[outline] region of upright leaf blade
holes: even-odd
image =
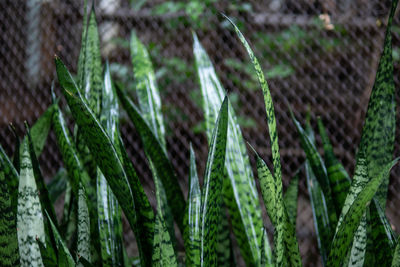
[[[152,266],[158,267],[167,266],[178,266],[176,259],[175,253],[170,238],[169,233],[161,214],[157,213],[155,222],[154,237],[154,242],[153,240],[154,247],[152,257]]]
[[[17,221],[16,215],[14,212],[14,208],[10,205],[12,204],[5,176],[3,170],[3,163],[0,162],[0,224],[0,247],[3,249],[0,249],[0,266],[15,266],[19,265],[20,259],[18,248],[17,227]]]
[[[227,143],[225,169],[226,179],[224,179],[224,204],[228,209],[231,219],[232,227],[243,257],[248,265],[253,265],[258,263],[260,259],[260,243],[262,234],[262,230],[261,210],[259,205],[258,196],[253,175],[249,161],[246,148],[237,118],[231,105],[229,104]],[[226,93],[217,76],[211,61],[195,34],[193,33],[194,44],[193,49],[201,90],[203,101],[203,108],[207,131],[207,135],[209,142],[214,128],[220,106]],[[223,249],[228,253],[229,247]],[[226,218],[224,213],[222,218]]]
[[[59,81],[63,88],[63,92],[67,100],[69,106],[78,126],[82,129],[83,137],[99,167],[105,176],[127,218],[137,238],[138,247],[140,252],[142,264],[150,264],[150,256],[152,248],[151,244],[148,244],[146,239],[142,238],[142,233],[138,233],[137,220],[134,202],[125,171],[114,147],[109,137],[100,124],[96,117],[84,101],[72,77],[60,59],[56,58],[56,64],[58,77]]]
[[[83,257],[90,262],[91,260],[90,245],[91,241],[90,236],[90,219],[86,193],[84,186],[80,182],[79,186],[78,195],[77,227],[77,250],[78,256],[76,260],[78,261],[79,257]]]
[[[298,193],[299,173],[297,172],[291,180],[287,189],[284,195],[284,199],[283,199],[287,212],[288,213],[290,222],[294,225],[294,228],[296,226],[297,212],[297,203]]]
[[[186,260],[187,266],[201,266],[201,226],[201,190],[199,184],[196,165],[195,155],[191,143],[190,145],[190,164],[189,185],[189,189],[187,205],[186,211],[187,213],[187,220],[184,233],[184,239],[186,254]]]
[[[166,191],[168,203],[168,205],[172,208],[174,219],[183,233],[183,221],[185,206],[185,202],[182,191],[175,175],[174,170],[161,144],[143,117],[138,109],[122,90],[119,86],[116,86],[116,90],[119,98],[124,108],[138,131],[144,145],[147,153],[153,164],[157,172],[157,174],[165,188],[170,188]]]
[[[1,145],[0,146],[0,165],[4,173],[5,179],[5,181],[7,184],[8,191],[10,195],[11,202],[11,206],[13,210],[15,217],[17,213],[18,193],[19,175],[17,171],[7,155]]]
[[[227,137],[228,111],[228,99],[226,97],[222,104],[210,143],[210,147],[204,177],[204,184],[202,194],[202,202],[201,241],[201,266],[217,266],[217,252],[216,254],[219,217],[221,214],[220,209],[222,186],[223,169],[225,161],[225,156]]]
[[[18,211],[17,216],[18,242],[21,266],[44,266],[41,258],[40,249],[36,241],[38,238],[41,242],[45,242],[45,235],[42,210],[34,175],[28,145],[28,141],[24,140],[22,146],[20,178],[18,192]]]

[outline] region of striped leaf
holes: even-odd
[[[49,194],[40,169],[39,163],[34,150],[34,146],[31,135],[30,130],[26,122],[25,121],[25,126],[27,130],[27,140],[29,149],[30,157],[32,164],[33,171],[38,191],[39,199],[40,199],[42,208],[48,211],[53,221],[57,224],[57,219],[55,211],[49,196]]]
[[[0,266],[15,266],[19,265],[20,258],[18,248],[17,227],[16,214],[14,213],[14,209],[11,205],[11,200],[9,192],[7,185],[6,178],[3,171],[3,163],[0,161],[0,223]]]
[[[84,74],[84,66],[86,50],[86,45],[87,25],[87,12],[88,14],[87,7],[87,0],[84,0],[84,4],[82,27],[81,42],[81,46],[78,60],[77,73],[77,81],[76,81],[79,88],[81,88]]]
[[[90,236],[90,219],[86,193],[86,191],[82,183],[79,183],[78,197],[77,224],[77,257],[76,259],[78,262],[80,257],[84,257],[86,259],[90,262],[91,261],[90,244],[91,243]]]
[[[324,194],[313,172],[309,162],[306,160],[305,169],[306,176],[307,182],[307,186],[310,198],[311,206],[312,209],[314,226],[317,234],[317,238],[319,250],[321,257],[323,265],[327,267],[327,259],[329,254],[329,250],[332,239],[334,235],[334,226],[330,225],[328,208],[327,208]]]
[[[393,259],[392,262],[391,267],[400,267],[400,238],[397,241],[397,246],[396,244],[395,250],[393,255]]]
[[[18,173],[19,173],[20,169],[20,140],[15,128],[13,124],[11,122],[9,128],[10,128],[15,138],[15,145],[13,159],[13,164]]]
[[[197,172],[196,161],[194,152],[191,143],[190,145],[190,165],[189,184],[189,188],[187,206],[186,210],[187,214],[184,235],[184,239],[186,254],[186,262],[187,266],[201,266],[201,230],[200,226],[201,220],[201,190],[199,184]]]
[[[355,172],[355,176],[353,180],[340,217],[329,255],[327,266],[341,266],[358,227],[361,219],[365,211],[365,208],[371,200],[378,189],[378,188],[388,174],[393,165],[399,160],[397,159],[384,166],[379,175],[369,179],[367,163],[362,153],[359,152]]]
[[[291,223],[286,210],[282,194],[282,181],[278,182],[276,177],[272,175],[264,161],[257,154],[257,167],[261,190],[262,195],[267,212],[275,228],[274,243],[275,265],[278,266],[284,266],[288,265],[293,266],[301,266],[301,261],[294,225]]]
[[[152,64],[147,50],[138,38],[134,32],[131,33],[130,49],[132,61],[134,77],[136,82],[136,93],[138,97],[139,106],[142,115],[150,127],[152,131],[166,153],[165,128],[161,110],[162,106],[159,91],[157,87],[156,80]],[[176,247],[175,233],[173,221],[173,217],[171,208],[168,204],[165,189],[166,188],[162,181],[158,182],[161,201],[161,207],[164,219],[170,234],[171,240]],[[149,158],[150,168],[152,172],[154,180],[159,180],[156,168],[152,168],[153,164]],[[148,158],[149,156],[145,147],[145,151]]]
[[[350,186],[351,181],[349,176],[345,170],[343,166],[337,159],[334,154],[332,146],[321,119],[318,117],[318,127],[323,146],[324,152],[324,161],[332,190],[332,195],[336,209],[337,210],[341,210],[343,206],[347,194]]]
[[[350,252],[348,262],[343,266],[362,267],[365,261],[366,264],[367,262],[365,257],[366,249],[367,237],[367,233],[366,226],[367,228],[366,214],[364,213],[356,230],[354,234],[354,238],[352,242],[352,246]]]
[[[103,266],[118,266],[123,262],[122,247],[122,225],[120,208],[116,199],[104,176],[100,170],[97,170],[97,200],[98,222],[102,262]],[[102,101],[100,117],[100,121],[114,145],[119,158],[118,134],[119,109],[118,105],[118,101],[113,88],[108,62],[106,63],[104,75],[104,80],[102,94]]]
[[[174,170],[161,144],[146,121],[141,114],[139,110],[117,84],[116,89],[119,98],[123,106],[136,128],[141,138],[146,151],[157,172],[157,175],[165,188],[169,188],[166,192],[168,203],[172,210],[174,218],[179,228],[183,233],[183,221],[185,206],[185,202],[182,191],[175,175]]]
[[[273,259],[270,246],[269,243],[266,229],[263,226],[263,234],[261,242],[261,255],[260,266],[263,267],[273,267]]]
[[[217,247],[218,225],[220,222],[221,211],[220,210],[222,198],[223,170],[225,161],[225,155],[227,139],[228,109],[228,99],[226,96],[220,108],[220,110],[210,143],[210,145],[204,177],[204,184],[202,192],[201,225],[201,266],[217,266]]]
[[[330,183],[327,171],[324,163],[313,141],[308,137],[306,132],[301,125],[296,119],[293,113],[291,112],[292,119],[298,132],[300,139],[302,148],[306,154],[307,159],[318,182],[324,194],[325,199],[327,208],[329,213],[329,225],[332,227],[330,232],[334,232],[337,222],[337,216],[340,212],[340,208],[336,208],[332,196],[332,192]]]
[[[153,242],[154,246],[152,257],[152,266],[156,267],[169,266],[173,267],[174,266],[178,266],[175,254],[171,240],[169,234],[169,232],[163,219],[161,213],[157,213],[155,221],[154,238]]]
[[[98,166],[106,178],[108,183],[118,200],[137,238],[137,242],[143,265],[150,263],[151,245],[146,242],[138,231],[136,214],[134,210],[135,205],[125,171],[110,138],[83,99],[70,73],[60,59],[55,59],[58,78],[69,106],[77,124],[82,130],[83,136]]]
[[[395,92],[395,88],[393,76],[392,45],[391,27],[394,14],[397,6],[398,0],[393,0],[388,21],[384,43],[384,47],[378,67],[374,85],[371,94],[369,102],[358,153],[363,153],[366,158],[368,169],[368,178],[372,179],[380,174],[382,166],[386,166],[386,164],[392,160],[393,154],[395,135],[395,117],[396,113]],[[382,208],[386,208],[386,198],[389,179],[388,175],[383,181],[377,193],[377,199]]]
[[[60,234],[57,229],[57,228],[51,218],[47,211],[46,210],[46,215],[51,227],[52,235],[56,243],[56,245],[58,253],[58,266],[62,266],[73,267],[75,266],[75,262],[71,254],[68,249],[68,248],[62,239]]]
[[[224,203],[228,209],[231,219],[233,231],[238,242],[241,253],[248,265],[253,265],[258,263],[260,258],[260,242],[262,234],[261,230],[262,226],[261,211],[259,204],[257,191],[246,148],[237,118],[231,105],[229,104],[227,143],[226,159],[225,166],[226,179],[224,179]],[[207,135],[209,142],[214,128],[220,106],[226,93],[217,76],[211,61],[198,39],[195,33],[193,33],[194,42],[193,47],[197,71],[199,79],[203,101],[203,108],[207,131]],[[224,213],[222,218],[227,218]],[[228,252],[229,247],[224,249]]]
[[[1,171],[4,173],[5,181],[7,184],[7,188],[9,193],[14,216],[16,216],[17,212],[18,190],[19,179],[19,175],[17,171],[9,158],[5,152],[1,145],[0,146],[0,161]]]
[[[296,227],[297,211],[298,188],[299,178],[299,172],[297,172],[291,180],[287,189],[284,195],[284,199],[283,199],[288,216],[289,214],[289,219],[292,224]]]
[[[37,238],[43,243],[45,239],[45,235],[43,219],[42,209],[38,193],[38,189],[36,184],[31,160],[29,150],[28,142],[26,138],[22,144],[21,164],[21,168],[18,192],[17,233],[20,258],[20,262],[21,266],[44,266],[41,258],[40,249],[36,241]]]

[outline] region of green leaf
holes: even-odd
[[[161,98],[157,87],[156,80],[152,64],[148,53],[145,47],[136,36],[134,32],[131,33],[130,49],[131,53],[134,77],[136,82],[136,93],[138,97],[139,106],[143,117],[144,118],[164,150],[166,153],[165,129],[161,109],[162,109]],[[175,233],[174,230],[173,217],[171,209],[167,202],[167,198],[165,190],[165,185],[161,182],[156,181],[159,185],[161,206],[164,219],[170,234],[171,240],[176,247]],[[159,176],[156,169],[154,168],[151,159],[149,159],[150,169],[152,172],[154,180],[158,180]],[[145,151],[148,158],[149,156],[145,147]]]
[[[307,159],[318,182],[324,194],[326,204],[329,217],[329,224],[332,228],[331,229],[332,234],[337,223],[337,214],[340,214],[340,208],[335,207],[332,196],[332,192],[330,183],[326,168],[322,159],[314,143],[309,137],[301,125],[296,119],[293,113],[291,112],[292,119],[298,132],[300,139],[302,148],[306,154]]]
[[[299,172],[297,172],[291,180],[287,189],[284,195],[284,199],[283,200],[285,204],[286,210],[289,217],[290,222],[296,227],[297,211],[298,188],[299,178]]]
[[[185,206],[185,202],[182,191],[180,187],[172,166],[161,144],[146,121],[143,117],[138,109],[122,90],[119,86],[116,86],[116,90],[119,98],[124,108],[127,112],[130,118],[134,124],[141,138],[147,154],[151,160],[164,187],[169,189],[166,192],[168,203],[172,210],[174,218],[178,226],[183,233],[183,221]]]
[[[282,181],[277,181],[278,179],[272,175],[265,162],[257,154],[257,167],[262,195],[267,212],[275,228],[274,241],[275,263],[276,266],[283,266],[287,265],[294,266],[301,266],[301,260],[294,225],[291,223],[286,210],[282,194]]]
[[[196,161],[194,152],[191,143],[190,145],[190,164],[189,185],[189,189],[187,205],[186,211],[187,215],[185,222],[186,222],[184,234],[184,239],[186,254],[186,260],[187,266],[201,266],[201,230],[200,226],[201,220],[201,190],[199,184],[197,172]]]
[[[51,249],[49,248],[50,244],[46,243],[48,244],[43,243],[38,239],[36,240],[40,249],[41,256],[44,266],[49,267],[57,267],[57,256],[55,252]]]
[[[369,203],[378,189],[379,186],[388,174],[395,163],[399,160],[397,159],[384,166],[379,175],[374,177],[371,179],[368,178],[368,169],[366,159],[364,158],[362,153],[359,153],[355,171],[355,176],[353,180],[340,217],[329,255],[328,262],[328,266],[340,266],[345,257],[354,235],[359,225],[361,218],[365,211],[365,208]]]
[[[228,99],[226,96],[220,108],[220,110],[210,143],[210,147],[204,176],[204,184],[202,192],[202,207],[201,211],[202,215],[201,228],[201,266],[217,266],[217,247],[218,225],[220,222],[221,211],[220,210],[220,206],[222,199],[223,169],[225,161],[225,156],[227,137],[228,111]]]
[[[13,158],[13,164],[15,168],[17,171],[18,173],[20,170],[20,140],[15,128],[13,124],[11,122],[10,124],[10,128],[15,138],[15,146]]]
[[[32,164],[33,171],[38,191],[39,198],[41,202],[41,206],[46,210],[48,211],[53,221],[57,224],[57,219],[55,211],[49,196],[49,194],[40,169],[39,163],[34,150],[34,145],[31,136],[30,130],[26,122],[25,121],[25,126],[27,130],[27,138],[29,149],[30,157]]]
[[[153,244],[154,244],[153,252],[152,257],[152,266],[158,267],[167,266],[178,266],[175,254],[171,240],[169,234],[169,232],[162,217],[162,213],[157,213],[155,221],[154,238]]]
[[[86,259],[90,262],[91,258],[90,247],[91,240],[90,239],[90,219],[87,200],[86,193],[84,186],[80,182],[78,193],[78,199],[77,204],[78,202],[77,219],[77,260],[78,262],[80,257],[84,257]]]
[[[382,167],[392,160],[393,156],[396,123],[395,122],[396,109],[395,94],[395,88],[393,76],[392,47],[392,42],[391,29],[393,17],[397,6],[398,0],[393,0],[388,21],[384,43],[384,47],[378,67],[374,85],[372,89],[367,111],[358,153],[363,153],[366,158],[368,169],[368,177],[371,179],[379,175]],[[389,180],[389,175],[383,181],[377,193],[377,199],[382,208],[386,208],[386,199]]]
[[[61,167],[56,174],[50,181],[47,185],[50,201],[54,204],[57,199],[64,193],[67,187],[67,173],[65,169]]]
[[[332,191],[332,195],[336,210],[341,210],[344,204],[350,185],[351,181],[349,176],[345,170],[343,166],[337,159],[334,154],[332,146],[321,119],[318,117],[318,127],[321,138],[323,144],[324,152],[324,160],[328,175],[330,184]]]
[[[270,246],[269,243],[266,229],[263,226],[263,234],[261,242],[261,257],[260,266],[263,267],[273,267],[273,259]]]
[[[150,257],[152,248],[141,235],[138,231],[137,223],[137,219],[135,211],[135,205],[124,169],[110,138],[83,99],[70,73],[60,59],[56,58],[56,65],[58,78],[69,106],[77,124],[82,130],[83,137],[100,169],[106,178],[108,183],[118,200],[137,238],[137,242],[143,265],[150,263]]]
[[[1,145],[0,146],[0,164],[2,172],[4,172],[5,180],[7,184],[8,191],[10,195],[11,205],[11,206],[13,210],[13,214],[16,216],[17,213],[18,193],[19,175],[17,171],[7,155]]]
[[[20,257],[19,254],[18,249],[17,226],[16,215],[12,206],[11,200],[5,176],[3,170],[3,165],[1,161],[0,162],[0,224],[0,266],[19,266]]]
[[[253,265],[258,263],[260,258],[260,244],[262,233],[262,219],[255,182],[240,128],[238,120],[230,103],[229,104],[227,146],[225,167],[224,192],[224,203],[228,209],[231,218],[232,226],[235,235],[242,255],[248,265]],[[200,84],[203,103],[203,108],[208,138],[209,142],[215,125],[219,109],[226,93],[217,76],[211,61],[198,39],[195,33],[193,33],[194,44],[193,49]],[[222,218],[227,218],[224,213]],[[227,253],[230,250],[225,249]]]
[[[53,237],[56,243],[56,245],[58,253],[58,265],[61,266],[66,266],[70,267],[75,266],[75,263],[72,256],[69,251],[68,248],[62,239],[55,225],[47,211],[46,210],[47,219],[48,219],[50,224]]]
[[[366,226],[367,228],[366,214],[364,213],[356,230],[354,234],[354,238],[352,242],[352,245],[349,256],[349,260],[345,266],[358,266],[362,267],[364,263],[367,263],[365,256],[366,251],[367,239],[367,235]]]
[[[320,185],[315,176],[309,162],[306,160],[305,169],[306,176],[307,182],[307,186],[310,198],[311,205],[313,216],[314,226],[317,234],[317,238],[319,250],[321,257],[323,265],[327,267],[327,260],[329,252],[331,242],[334,235],[334,226],[330,225],[329,216],[329,212],[326,203],[325,197]]]
[[[393,255],[393,259],[392,262],[391,267],[400,267],[400,238],[397,240],[397,244]]]
[[[42,210],[34,175],[33,169],[28,146],[28,141],[25,139],[22,144],[21,165],[20,179],[19,183],[18,194],[17,230],[20,259],[21,266],[44,266],[41,258],[40,249],[36,241],[37,238],[43,243],[45,239],[45,235]]]
[[[106,266],[117,266],[121,264],[123,260],[122,247],[122,225],[120,208],[116,199],[104,176],[99,169],[97,172],[97,200],[98,222],[100,242],[101,252],[102,264]],[[118,142],[118,131],[119,111],[118,102],[112,84],[111,76],[109,70],[108,62],[105,67],[104,80],[102,94],[102,101],[100,117],[100,122],[110,138],[116,150],[118,156],[120,159],[119,147],[116,142]]]
[[[81,45],[78,61],[77,72],[77,84],[79,88],[81,88],[84,75],[85,53],[86,55],[86,45],[87,25],[87,0],[84,0],[84,6],[83,4],[84,9],[83,16],[82,24]]]

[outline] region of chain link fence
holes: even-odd
[[[153,62],[162,99],[167,131],[168,152],[183,188],[187,188],[189,143],[192,142],[198,158],[199,174],[204,170],[208,150],[200,98],[200,90],[194,66],[191,29],[197,32],[200,40],[212,59],[221,80],[239,117],[245,139],[251,143],[266,160],[270,161],[270,150],[263,98],[247,55],[227,22],[219,13],[225,13],[234,19],[250,42],[258,57],[268,78],[276,112],[285,186],[305,158],[294,126],[289,115],[287,103],[292,107],[300,121],[304,122],[307,109],[312,113],[311,122],[315,126],[317,115],[321,117],[330,135],[337,156],[352,175],[355,162],[354,156],[360,139],[361,129],[383,42],[387,14],[390,1],[366,0],[296,0],[231,1],[197,0],[181,2],[150,0],[97,0],[95,8],[99,26],[103,59],[109,61],[115,79],[121,81],[128,87],[134,87],[129,51],[129,36],[133,29],[148,48]],[[76,71],[80,43],[83,11],[83,1],[67,0],[1,0],[0,8],[0,143],[10,155],[13,151],[14,138],[7,126],[11,121],[22,136],[24,132],[23,120],[33,123],[50,103],[50,84],[55,77],[54,54],[60,55],[72,71]],[[300,182],[297,231],[304,266],[318,266],[320,261],[304,176]],[[153,186],[141,144],[132,124],[122,112],[122,132],[132,159],[147,190],[152,192]],[[63,164],[56,145],[55,136],[51,133],[39,162],[47,178],[51,178]],[[389,192],[387,214],[395,229],[400,228],[400,214],[396,208],[400,200],[398,196],[400,167],[394,167]],[[400,37],[399,16],[395,16],[393,41],[396,87],[399,88]],[[130,232],[126,238],[128,244],[132,237]],[[399,142],[394,152],[399,155]],[[249,154],[254,167],[254,155]]]

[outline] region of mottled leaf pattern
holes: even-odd
[[[183,221],[185,206],[185,202],[182,191],[175,175],[174,170],[161,144],[156,137],[147,122],[143,117],[138,109],[117,84],[116,89],[119,98],[124,108],[128,114],[140,136],[145,147],[146,152],[151,160],[164,187],[169,189],[166,192],[168,204],[172,209],[175,221],[183,233]]]
[[[3,164],[0,160],[0,227],[0,266],[19,266],[19,257],[20,259],[18,248],[17,230],[17,226],[16,213],[14,213],[14,209],[11,205],[11,200],[8,188],[7,187],[6,178],[3,171]]]
[[[204,185],[202,191],[202,206],[201,211],[202,215],[201,228],[201,266],[217,266],[217,247],[218,225],[220,222],[221,211],[220,210],[220,204],[222,200],[222,194],[223,172],[225,160],[225,156],[227,137],[228,111],[228,100],[226,96],[220,110],[210,143],[210,145],[206,167],[204,177]]]
[[[261,242],[261,255],[260,266],[263,267],[270,267],[274,266],[273,263],[273,259],[272,255],[271,250],[268,239],[267,232],[263,226],[263,234]]]
[[[362,153],[359,153],[356,166],[355,175],[342,211],[331,247],[328,260],[328,266],[341,266],[350,244],[357,229],[366,207],[373,197],[382,182],[388,174],[393,165],[399,160],[397,159],[383,167],[379,175],[372,178],[373,179],[368,179],[368,169],[366,161]]]
[[[287,189],[284,195],[284,202],[288,216],[290,221],[294,226],[295,227],[296,226],[297,212],[297,203],[298,193],[299,173],[297,172],[291,180]]]
[[[118,192],[116,196],[137,238],[137,242],[143,265],[149,264],[150,256],[152,247],[141,237],[141,233],[138,232],[137,221],[134,202],[125,171],[114,147],[109,137],[91,110],[85,103],[70,73],[60,59],[56,58],[57,75],[68,104],[77,124],[82,130],[83,136],[96,162],[106,178],[113,192]]]
[[[50,181],[47,185],[50,201],[54,204],[55,201],[65,192],[67,185],[67,176],[68,176],[66,171],[64,168],[60,168],[56,174]]]
[[[77,262],[80,257],[84,257],[90,262],[91,257],[90,248],[91,239],[90,238],[90,219],[87,200],[86,193],[84,186],[80,182],[78,192],[78,196],[77,227]]]
[[[351,249],[350,251],[349,260],[346,266],[358,267],[362,267],[364,263],[365,257],[366,248],[367,236],[366,226],[367,223],[366,218],[366,214],[364,213],[356,230],[354,236]]]
[[[20,262],[21,266],[43,266],[39,247],[36,241],[37,238],[44,243],[45,236],[42,209],[39,198],[29,151],[28,142],[25,138],[22,144],[21,164],[21,168],[18,192],[17,233],[20,258]]]
[[[253,265],[259,263],[260,251],[259,247],[262,234],[261,230],[262,226],[261,214],[255,182],[249,161],[246,148],[237,118],[231,105],[229,104],[227,143],[226,159],[225,166],[226,179],[224,179],[224,204],[228,209],[231,219],[232,227],[240,248],[243,257],[248,265]],[[202,94],[204,115],[207,128],[207,134],[208,140],[210,140],[217,117],[220,106],[226,93],[217,76],[211,61],[195,34],[193,34],[194,43],[193,50]],[[224,249],[228,253],[229,246]],[[226,218],[225,213],[222,218]]]
[[[184,239],[186,254],[186,262],[187,266],[200,266],[201,254],[201,191],[198,179],[195,156],[191,143],[190,146],[190,164],[189,185],[189,189],[187,205],[186,211],[187,213],[185,229],[184,234]]]
[[[39,246],[42,259],[44,266],[49,267],[57,267],[57,256],[54,250],[53,250],[48,247],[52,245],[48,244],[44,245],[38,238],[37,240],[38,246]]]
[[[17,215],[17,205],[18,193],[19,175],[9,158],[5,152],[1,145],[0,146],[0,163],[1,169],[4,174],[5,178],[5,182],[7,183],[7,186],[11,201],[11,206],[13,210],[13,214]]]

